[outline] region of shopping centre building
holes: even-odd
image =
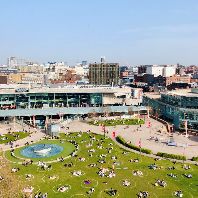
[[[186,127],[189,129],[197,130],[198,132],[198,88],[193,88],[195,89],[184,89],[172,91],[165,93],[158,94],[152,93],[145,94],[143,97],[143,105],[151,107],[153,111],[153,114],[159,117],[161,117],[173,123],[176,129],[186,129]]]
[[[89,114],[90,113],[99,113],[104,114],[105,112],[112,113],[128,113],[128,111],[137,112],[141,113],[146,111],[146,107],[139,106],[142,102],[142,89],[126,87],[95,86],[88,85],[86,86],[69,86],[54,88],[45,87],[33,88],[5,88],[0,90],[0,118],[13,117],[24,117],[24,119],[32,119],[32,117],[37,120],[45,120],[47,116],[54,117],[60,116],[64,119],[73,116],[80,115],[80,116]]]

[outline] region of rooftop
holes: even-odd
[[[194,88],[196,89],[182,89],[171,91],[166,93],[167,95],[178,96],[194,97],[198,97],[198,89]]]
[[[126,93],[130,93],[132,89],[141,89],[139,88],[133,88],[125,86],[126,87],[114,87],[100,86],[96,87],[92,86],[67,86],[63,87],[59,87],[53,88],[45,87],[41,87],[26,89],[30,91],[25,92],[24,90],[24,93],[115,93],[119,92]],[[19,93],[23,93],[23,91],[19,91],[24,89],[19,89],[12,87],[10,88],[0,89],[0,94],[10,94]],[[20,90],[18,91],[16,93],[16,90]]]

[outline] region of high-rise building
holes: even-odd
[[[99,85],[117,85],[119,81],[119,64],[117,63],[106,63],[103,62],[99,63],[89,64],[89,82],[90,84]]]

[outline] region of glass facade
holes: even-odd
[[[17,93],[15,94],[0,94],[0,108],[3,109],[10,109],[14,108],[19,109],[21,108],[26,109],[26,108],[31,109],[40,108],[59,107],[84,107],[91,106],[89,107],[96,106],[102,106],[102,94],[100,93],[70,93],[27,93],[23,94]]]
[[[172,122],[178,130],[179,129],[184,129],[185,127],[184,123],[187,122],[187,128],[189,129],[198,130],[198,97],[190,97],[186,96],[174,95],[162,94],[160,99],[155,99],[145,96],[143,98],[143,105],[152,107],[154,115],[156,115],[160,116],[165,119]]]

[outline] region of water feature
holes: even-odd
[[[32,145],[27,147],[22,150],[21,151],[21,155],[22,155],[29,158],[45,158],[53,156],[58,154],[63,151],[63,147],[60,146],[55,144],[34,144],[36,145]]]

